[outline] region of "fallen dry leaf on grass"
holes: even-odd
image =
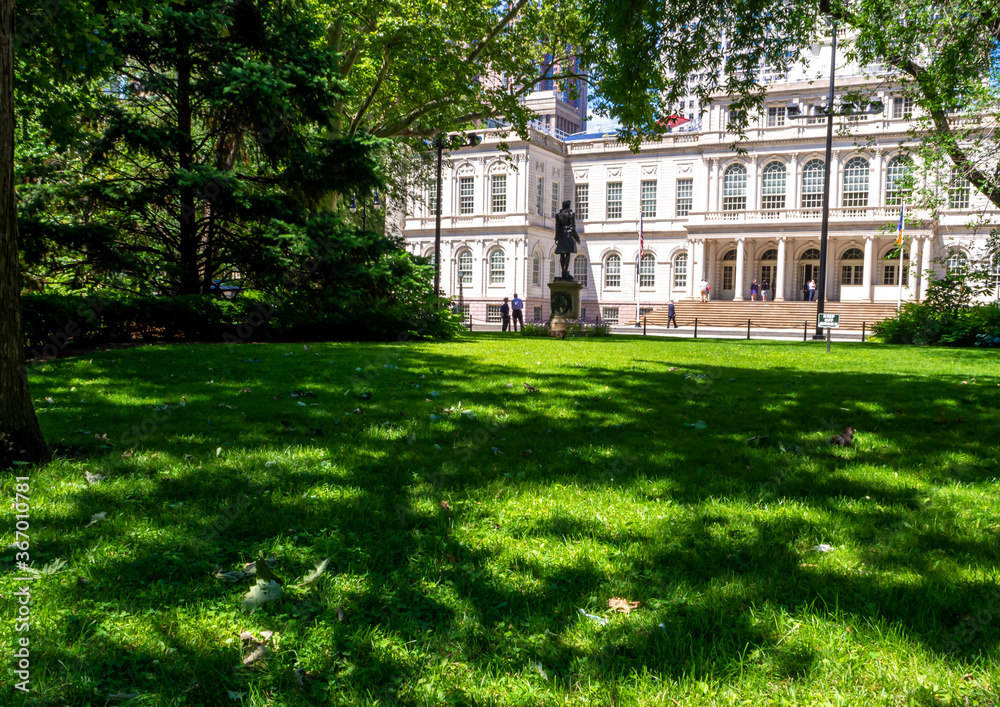
[[[616,611],[620,611],[621,613],[628,614],[634,609],[639,606],[639,602],[627,600],[627,599],[615,597],[608,600],[608,608]]]

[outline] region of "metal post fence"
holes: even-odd
[[[750,340],[750,335],[751,321],[748,317],[747,326],[747,340]]]
[[[863,322],[862,333],[862,340],[861,338],[862,343],[864,343],[866,339],[866,322]]]
[[[805,342],[807,340],[808,332],[808,321],[807,319],[804,323],[803,341]]]
[[[693,338],[697,339],[698,331],[698,318],[696,318],[694,324],[694,334]]]

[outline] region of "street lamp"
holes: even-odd
[[[367,200],[363,199],[362,202],[362,224],[363,230],[366,230],[367,212]],[[350,197],[349,210],[352,214],[355,214],[358,208],[354,195]],[[378,192],[375,191],[372,198],[373,208],[377,209],[381,207],[381,204]]]
[[[826,335],[818,325],[824,311],[828,249],[830,179],[832,154],[833,124],[834,117],[838,112],[834,108],[836,46],[837,48],[837,23],[831,20],[831,29],[832,35],[829,91],[827,103],[823,111],[810,115],[802,115],[797,104],[789,104],[786,110],[786,117],[790,119],[802,119],[825,115],[827,119],[821,227],[819,275],[817,286],[817,327],[813,339],[818,340],[825,339]],[[843,103],[839,114],[849,116],[865,114],[880,113],[884,110],[884,106],[880,101],[869,103],[866,110],[855,110],[854,103]]]
[[[442,161],[443,151],[446,146],[452,149],[458,149],[465,146],[475,147],[481,143],[482,137],[475,134],[461,135],[449,135],[440,134],[434,140],[433,145],[437,152],[435,208],[436,220],[435,230],[434,263],[435,272],[434,283],[434,295],[438,296],[440,292],[440,256],[441,222],[442,174]]]

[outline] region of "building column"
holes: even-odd
[[[909,271],[909,295],[908,300],[913,301],[919,299],[919,289],[922,279],[919,272],[914,272],[910,266],[915,263],[919,263],[923,249],[921,239],[917,238],[911,238],[911,244],[909,248],[909,257],[907,261],[906,267]]]
[[[706,239],[703,244],[703,266],[705,275],[704,278],[709,284],[720,284],[714,282],[716,274],[715,269],[715,254],[717,249],[716,245],[717,241]],[[710,297],[711,300],[718,297],[719,288],[717,287],[715,295]]]
[[[695,292],[697,285],[695,271],[695,265],[696,245],[692,240],[688,240],[686,245],[688,258],[688,281],[686,291],[686,298],[692,301],[695,297]]]
[[[788,182],[786,186],[786,208],[792,209],[796,209],[800,207],[800,195],[801,181],[799,173],[800,166],[799,157],[799,153],[791,153],[788,169]]]
[[[749,161],[747,193],[747,210],[752,211],[760,210],[758,182],[759,173],[758,164],[759,156],[755,153],[750,156]]]
[[[775,282],[772,283],[774,301],[785,301],[784,293],[785,289],[786,251],[786,245],[787,239],[784,235],[777,238],[778,244],[777,252],[778,250]]]
[[[712,157],[707,160],[708,186],[707,192],[708,196],[708,201],[706,207],[706,212],[713,213],[718,211],[718,195],[717,172],[718,158]]]
[[[842,200],[842,181],[839,174],[840,155],[836,151],[831,154],[831,162],[829,166],[830,172],[830,191],[829,206],[831,209],[840,207]]]
[[[736,269],[734,281],[734,301],[744,301],[743,288],[745,260],[745,237],[737,237],[736,242],[737,257],[736,260]]]
[[[885,172],[885,157],[882,148],[876,148],[874,154],[870,178],[874,180],[874,190],[869,190],[874,192],[874,201],[869,205],[874,206],[881,206],[885,204],[885,180],[884,176]]]
[[[872,279],[874,264],[874,236],[868,234],[865,238],[864,253],[863,283],[862,281],[863,294],[862,301],[867,302],[872,302]]]
[[[923,243],[921,248],[919,300],[924,301],[928,294],[929,277],[927,275],[927,271],[931,269],[931,236],[928,236],[923,239]]]

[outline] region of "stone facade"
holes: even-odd
[[[713,299],[748,300],[751,280],[776,282],[771,300],[801,300],[805,281],[818,275],[826,118],[789,119],[784,112],[792,100],[806,106],[823,92],[820,86],[794,82],[770,88],[767,112],[750,128],[743,155],[729,149],[736,136],[726,131],[728,107],[722,102],[708,108],[696,131],[674,133],[643,144],[637,154],[607,135],[558,137],[533,131],[529,141],[507,139],[509,155],[497,150],[502,138],[487,133],[481,145],[451,154],[444,169],[442,200],[442,290],[467,306],[475,322],[495,318],[502,298],[517,292],[526,301],[525,320],[548,319],[548,284],[555,275],[554,217],[564,199],[571,199],[582,243],[573,265],[574,276],[583,283],[582,304],[585,319],[627,320],[647,309],[698,297],[697,284],[703,277],[711,284]],[[884,113],[851,119],[851,135],[834,134],[831,166],[827,300],[895,302],[899,292],[899,260],[885,258],[894,249],[901,194],[894,185],[906,157],[899,145],[907,142],[911,115],[901,98],[883,89]],[[976,258],[984,236],[966,226],[976,215],[997,216],[984,197],[961,183],[944,197],[945,207],[934,215],[906,208],[903,300],[919,299],[926,293],[926,271],[935,268],[934,258]],[[413,194],[399,226],[412,253],[432,255],[436,219],[428,193]],[[638,233],[641,215],[645,250],[640,259]],[[837,117],[834,126],[841,128],[848,118]]]

